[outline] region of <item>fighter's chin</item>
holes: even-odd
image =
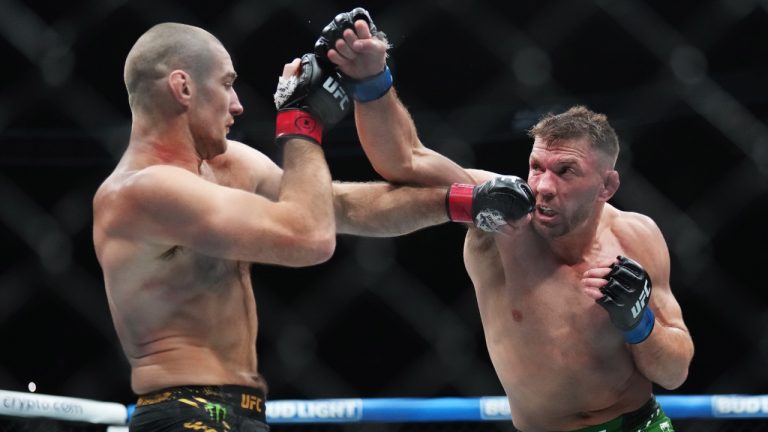
[[[224,139],[221,145],[221,146],[217,148],[217,152],[211,157],[215,157],[222,154],[223,154],[227,151],[228,145],[228,140]]]
[[[228,141],[225,137],[225,139],[219,141],[214,144],[207,146],[204,150],[201,155],[202,159],[209,160],[214,158],[226,152],[228,145]]]
[[[556,237],[560,235],[562,230],[561,224],[559,222],[559,218],[551,216],[545,216],[537,214],[532,219],[532,224],[536,232],[543,236],[548,237]]]

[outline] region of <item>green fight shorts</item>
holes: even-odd
[[[670,420],[659,405],[653,396],[648,402],[638,409],[634,411],[627,413],[611,421],[598,425],[580,429],[572,432],[675,432]]]

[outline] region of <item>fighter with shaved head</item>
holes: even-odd
[[[263,263],[293,267],[313,265],[327,260],[334,253],[336,232],[372,236],[399,235],[449,220],[444,207],[445,188],[395,187],[387,183],[332,183],[322,146],[323,131],[341,119],[352,104],[338,82],[338,74],[323,72],[312,53],[285,65],[275,96],[277,111],[275,141],[284,148],[282,168],[252,147],[227,139],[227,133],[243,110],[233,86],[237,77],[231,58],[219,40],[203,29],[178,23],[162,23],[151,28],[138,39],[126,58],[124,77],[132,113],[132,126],[128,145],[116,167],[96,192],[93,202],[93,241],[102,270],[114,325],[131,367],[131,387],[139,397],[130,425],[131,432],[152,431],[214,430],[265,431],[265,384],[256,360],[257,310],[249,263]]]

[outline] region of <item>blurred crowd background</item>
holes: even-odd
[[[486,0],[364,1],[299,0],[139,1],[116,0],[59,2],[0,0],[0,342],[0,389],[24,391],[34,381],[38,392],[132,403],[127,365],[113,329],[91,237],[91,198],[126,146],[131,118],[122,78],[124,57],[138,36],[158,21],[175,21],[201,26],[216,35],[230,51],[239,76],[235,87],[245,108],[229,135],[277,159],[272,96],[283,65],[311,49],[320,31],[336,14],[363,5],[393,44],[389,62],[400,97],[410,109],[423,142],[466,166],[525,177],[531,142],[525,131],[543,114],[581,104],[608,115],[621,140],[621,189],[611,203],[622,209],[644,213],[654,218],[664,233],[672,256],[671,283],[697,347],[689,378],[675,394],[724,393],[768,394],[768,292],[766,288],[768,197],[768,2],[757,0],[692,0],[496,1]],[[488,358],[474,292],[462,262],[463,226],[447,224],[391,240],[340,236],[336,255],[324,265],[301,269],[254,265],[253,278],[260,322],[260,368],[270,384],[271,398],[480,396],[503,394]],[[362,154],[351,115],[325,136],[326,153],[334,178],[344,181],[379,180]]]

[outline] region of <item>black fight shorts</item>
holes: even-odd
[[[266,400],[264,392],[257,388],[229,385],[222,386],[186,386],[164,389],[139,397],[129,423],[129,432],[269,432],[269,427],[266,423]]]

